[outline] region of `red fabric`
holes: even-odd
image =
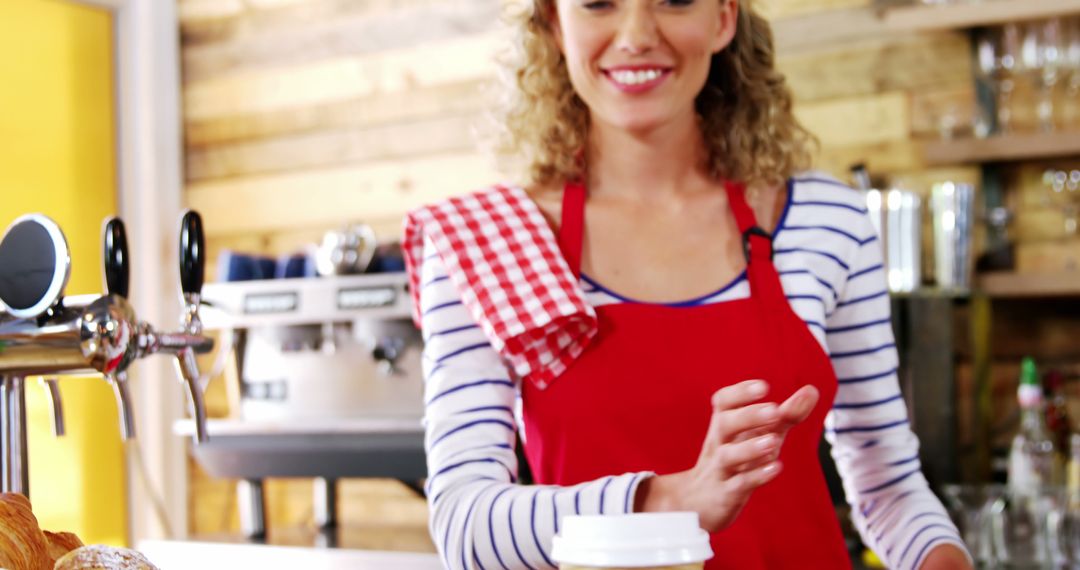
[[[756,490],[734,524],[711,536],[715,556],[706,569],[851,568],[818,458],[818,446],[825,417],[837,390],[837,381],[828,357],[786,300],[771,258],[769,239],[752,237],[748,275],[752,294],[747,299],[690,307],[627,303],[597,307],[599,333],[588,348],[553,385],[542,391],[527,383],[522,386],[527,457],[539,484],[571,485],[623,472],[652,471],[662,474],[690,469],[696,462],[711,415],[710,396],[719,388],[750,379],[765,379],[771,387],[767,400],[781,402],[807,383],[817,387],[822,397],[809,419],[789,432],[780,457],[784,467],[776,479]],[[742,231],[756,225],[740,185],[728,185],[729,202]],[[563,233],[580,236],[580,229],[564,225],[584,218],[576,212],[563,212]],[[565,247],[581,250],[581,238]],[[584,192],[581,188],[568,187],[566,192]],[[584,203],[568,197],[564,204]]]

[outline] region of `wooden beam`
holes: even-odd
[[[459,82],[427,88],[419,88],[397,93],[383,94],[316,106],[251,113],[242,113],[200,120],[188,118],[185,128],[186,142],[189,148],[198,148],[210,145],[284,136],[315,131],[346,128],[371,128],[402,122],[429,120],[443,116],[476,113],[487,107],[490,99],[487,95],[493,88],[492,81],[481,80]]]
[[[874,95],[796,104],[795,113],[800,122],[819,138],[823,145],[839,147],[876,144],[909,138],[910,132],[910,107],[908,94],[902,92],[891,92]]]
[[[469,151],[476,146],[473,135],[479,126],[481,117],[477,115],[449,115],[431,120],[391,124],[368,129],[339,129],[193,149],[188,152],[186,164],[187,180],[191,182],[217,178],[236,177],[294,170],[305,170],[381,160],[390,160],[445,153]]]
[[[486,34],[396,51],[382,52],[365,56],[336,58],[318,62],[235,74],[187,84],[184,95],[184,111],[188,120],[205,120],[236,115],[297,109],[346,101],[381,94],[399,94],[415,89],[461,82],[489,79],[495,75],[496,67],[493,58],[503,40],[496,34]]]
[[[327,224],[337,225],[352,220],[379,219],[403,215],[408,209],[452,195],[479,189],[500,180],[486,159],[476,153],[463,153],[413,160],[391,161],[358,166],[189,184],[186,193],[188,205],[202,213],[208,236],[243,234],[249,232],[262,233]]]
[[[1047,273],[1010,273],[1000,272],[981,274],[977,280],[977,287],[988,295],[995,297],[1039,297],[1062,296],[1080,296],[1080,276],[1074,273],[1065,272]]]
[[[974,87],[970,80],[951,88],[944,84],[940,90],[916,89],[912,90],[912,133],[914,137],[925,140],[943,139],[947,132],[954,138],[971,136],[978,107],[975,100]]]
[[[1053,133],[1022,133],[991,137],[984,139],[964,139],[948,141],[932,141],[925,144],[925,159],[930,164],[1005,162],[1074,156],[1080,155],[1080,132],[1057,132]]]
[[[222,41],[185,46],[183,53],[183,76],[186,83],[197,82],[232,73],[307,63],[327,59],[401,49],[489,32],[496,26],[500,9],[497,1],[439,3],[433,6],[428,5],[406,6],[390,12],[376,12],[357,10],[339,16],[291,22],[287,25],[262,25],[259,18],[244,18],[244,33]]]
[[[843,180],[847,180],[850,176],[849,169],[851,165],[858,163],[866,164],[871,173],[915,171],[923,167],[921,149],[914,141],[906,139],[875,144],[843,147],[834,146],[823,147],[816,157],[814,167],[829,173]]]
[[[1074,239],[1067,240],[1059,239],[1053,241],[1023,242],[1016,244],[1016,266],[1015,271],[1022,274],[1031,273],[1058,273],[1075,274],[1080,278],[1080,240]]]
[[[872,5],[871,0],[767,0],[763,2],[754,2],[753,7],[764,16],[772,20],[802,16],[810,13],[841,9],[864,8]]]
[[[968,28],[1003,24],[1016,21],[1031,20],[1063,16],[1080,13],[1080,0],[995,0],[991,2],[961,2],[931,6],[916,4],[892,8],[885,11],[883,21],[886,28],[894,32],[905,32]]]
[[[873,94],[885,91],[929,91],[956,90],[971,84],[970,44],[968,38],[961,34],[942,34],[931,36],[917,36],[865,42],[856,49],[835,48],[808,52],[799,51],[781,56],[776,66],[784,74],[793,93],[800,102]]]
[[[772,23],[775,50],[780,55],[808,50],[827,48],[870,40],[885,38],[896,34],[887,28],[873,7],[866,6],[855,8],[831,10],[775,19]]]
[[[224,41],[244,36],[252,29],[269,32],[281,31],[300,24],[361,15],[377,17],[399,10],[410,10],[414,8],[434,8],[442,4],[444,0],[368,0],[361,2],[349,0],[273,0],[269,3],[259,0],[179,0],[178,9],[181,37],[185,46]]]

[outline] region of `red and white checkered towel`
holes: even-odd
[[[414,322],[420,327],[419,281],[425,237],[431,239],[464,303],[493,346],[511,366],[513,372],[543,388],[562,373],[582,352],[597,332],[596,312],[586,302],[574,275],[562,255],[555,236],[538,207],[521,188],[495,187],[480,192],[453,198],[411,211],[405,218],[403,249],[412,297]]]

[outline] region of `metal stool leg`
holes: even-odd
[[[265,541],[267,535],[265,501],[263,483],[262,479],[244,479],[237,482],[237,492],[241,530],[246,538],[253,541]]]
[[[316,546],[333,548],[338,546],[337,530],[338,525],[337,512],[337,480],[329,478],[315,478],[314,483],[313,503],[314,513],[314,521],[318,531],[316,538]]]

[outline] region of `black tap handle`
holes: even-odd
[[[113,217],[106,222],[104,229],[104,271],[107,293],[125,298],[129,298],[129,278],[130,274],[128,246],[124,224],[119,218]]]
[[[199,294],[203,286],[206,254],[203,227],[200,215],[193,210],[189,210],[182,216],[180,234],[180,272],[182,289],[185,294]]]

